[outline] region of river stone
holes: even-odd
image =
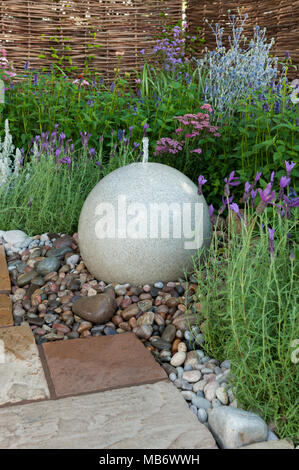
[[[34,270],[31,271],[20,275],[19,275],[17,279],[17,283],[19,287],[22,287],[30,283],[34,278],[38,277],[38,273]]]
[[[266,441],[268,431],[267,426],[263,419],[253,413],[233,407],[221,406],[211,410],[208,417],[208,421],[211,431],[221,448],[230,449],[238,448],[247,445],[258,442]]]
[[[176,336],[176,329],[174,325],[170,324],[168,325],[167,325],[161,337],[163,341],[165,341],[171,343],[172,343]]]
[[[18,230],[12,230],[4,232],[3,237],[6,242],[10,245],[16,247],[21,247],[27,239],[28,238],[26,234],[22,231]]]
[[[197,252],[196,243],[190,247],[191,239],[187,239],[174,231],[179,230],[182,213],[191,212],[191,231],[195,228],[195,218],[198,224],[198,232],[202,237],[205,246],[209,246],[211,235],[211,228],[207,204],[203,196],[198,195],[198,188],[188,177],[170,166],[151,162],[149,163],[135,163],[119,168],[100,180],[88,196],[83,206],[79,220],[78,235],[80,249],[83,260],[89,271],[99,280],[123,283],[128,282],[132,285],[153,284],[158,278],[163,282],[184,277],[185,270],[193,268],[192,258]],[[163,204],[169,216],[158,213],[157,224],[150,208],[151,204]],[[203,217],[195,213],[201,206],[194,204],[202,204]],[[176,203],[176,216],[173,218],[173,211],[170,205]],[[153,233],[156,225],[158,229]]]
[[[55,272],[59,269],[60,265],[60,261],[57,258],[53,257],[48,257],[41,261],[36,264],[35,268],[38,273],[44,276],[49,273],[51,272]]]
[[[170,362],[170,364],[174,366],[174,367],[181,366],[184,362],[186,358],[186,353],[182,351],[174,354]]]
[[[85,296],[78,299],[73,303],[72,307],[73,313],[86,320],[94,323],[101,324],[107,322],[111,319],[115,312],[117,308],[117,304],[114,298],[108,294],[104,294],[104,293],[89,297]]]

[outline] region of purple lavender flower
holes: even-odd
[[[115,89],[115,84],[113,83],[111,83],[110,87],[110,91],[113,93]]]
[[[224,211],[226,209],[227,203],[229,206],[232,202],[234,198],[233,194],[232,196],[228,198],[228,200],[227,201],[227,197],[222,196],[222,205],[218,211],[218,215],[221,215]]]
[[[38,84],[38,76],[36,73],[34,76],[34,85],[37,86]]]
[[[287,173],[288,178],[289,177],[291,172],[294,167],[295,167],[296,163],[292,162],[290,163],[286,161],[285,162],[286,169]]]
[[[93,158],[95,154],[95,148],[90,148],[89,150],[89,154],[91,158]]]
[[[229,208],[236,213],[236,214],[240,220],[244,220],[244,218],[240,211],[238,204],[234,203],[233,203],[229,205]]]
[[[208,181],[203,177],[205,176],[201,175],[198,178],[198,195],[202,195],[202,186]]]
[[[143,50],[140,50],[140,52],[143,56],[145,53],[145,49],[141,49]]]
[[[31,197],[28,203],[28,207],[31,207],[32,206],[33,198]]]
[[[253,186],[255,186],[259,180],[262,174],[262,173],[257,172],[257,173],[254,180]]]
[[[272,184],[270,181],[266,187],[264,191],[263,191],[259,188],[258,190],[261,200],[256,210],[258,214],[262,213],[270,202],[276,197],[275,191],[272,191]]]
[[[251,190],[251,207],[253,208],[255,203],[255,199],[257,194],[257,190]]]
[[[245,185],[243,197],[243,202],[246,203],[248,202],[250,195],[251,186],[249,182],[246,182]]]
[[[230,191],[229,187],[232,186],[237,186],[240,184],[239,177],[235,177],[234,175],[235,171],[232,171],[229,176],[228,178],[224,178],[225,185],[224,194],[225,196],[229,196],[230,195]]]
[[[274,255],[274,234],[275,230],[268,227],[269,239],[269,251],[271,255]]]

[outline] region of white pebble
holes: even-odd
[[[170,362],[170,364],[174,366],[174,367],[181,366],[184,362],[186,358],[186,352],[180,351],[182,352],[179,352],[175,353]]]

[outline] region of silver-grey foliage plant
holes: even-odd
[[[248,17],[246,13],[243,17],[239,9],[238,16],[232,15],[228,11],[229,24],[232,30],[232,36],[228,36],[229,42],[229,47],[227,50],[223,44],[223,38],[224,28],[220,28],[218,22],[214,27],[209,24],[214,34],[216,41],[216,49],[212,51],[207,51],[204,57],[198,61],[200,78],[202,81],[204,100],[212,105],[218,115],[227,116],[233,113],[234,107],[239,100],[247,97],[250,89],[251,91],[260,90],[264,91],[273,80],[277,77],[278,71],[278,57],[270,57],[270,51],[274,43],[273,37],[268,44],[266,37],[266,28],[262,30],[258,25],[254,29],[253,38],[248,42],[247,38],[243,35],[244,25]]]

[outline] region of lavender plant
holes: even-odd
[[[277,77],[278,71],[278,58],[270,56],[270,51],[274,43],[274,38],[268,43],[266,37],[266,29],[261,30],[259,26],[255,26],[253,38],[248,42],[246,38],[243,34],[244,26],[248,16],[246,13],[243,17],[239,10],[238,16],[228,14],[229,22],[233,34],[229,37],[229,48],[227,49],[223,44],[223,38],[224,28],[219,27],[219,23],[214,26],[210,25],[216,40],[216,49],[212,51],[207,52],[203,59],[198,60],[198,70],[203,90],[203,99],[212,105],[219,115],[225,115],[232,114],[236,108],[236,103],[248,95],[248,88],[252,92],[259,90],[265,92],[270,83]]]
[[[243,196],[244,208],[232,200],[232,189],[240,183],[233,172],[226,178],[223,198],[226,206],[216,215],[214,207],[210,205],[210,215],[214,230],[210,251],[200,251],[195,261],[195,271],[198,284],[198,289],[194,300],[202,303],[201,313],[194,312],[198,319],[198,325],[205,337],[204,349],[207,354],[222,359],[230,359],[232,376],[230,380],[239,407],[258,413],[265,419],[270,427],[281,437],[288,437],[299,443],[298,400],[297,386],[299,378],[298,366],[292,360],[292,342],[299,337],[299,321],[297,312],[298,298],[297,286],[299,278],[298,263],[299,259],[298,242],[298,215],[299,199],[289,186],[291,173],[294,169],[295,163],[285,161],[286,175],[280,176],[278,190],[276,189],[274,172],[265,188],[256,188],[258,181],[263,182],[259,172],[252,183],[246,182]],[[206,181],[201,175],[199,179],[199,192]],[[225,221],[222,217],[225,209],[228,215]]]

